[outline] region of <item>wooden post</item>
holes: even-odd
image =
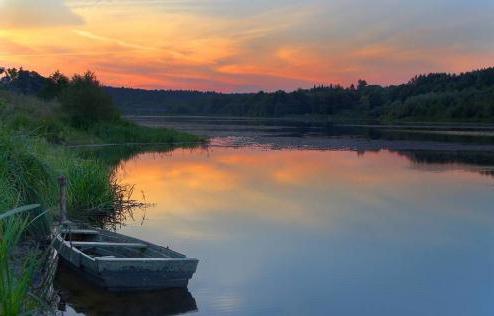
[[[59,203],[60,211],[60,223],[62,224],[66,222],[67,220],[67,180],[65,176],[61,176],[57,179],[59,180],[60,188],[60,199]]]

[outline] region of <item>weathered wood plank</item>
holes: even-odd
[[[99,232],[95,230],[85,229],[64,229],[60,232],[63,234],[76,234],[93,235],[98,235],[99,233]]]
[[[72,242],[68,242],[74,246],[96,247],[119,247],[138,248],[145,248],[149,247],[145,244],[141,243],[123,243],[103,242],[83,242],[76,241]]]
[[[125,261],[132,262],[181,262],[179,263],[198,261],[197,259],[193,259],[187,258],[186,259],[182,258],[149,258],[145,257],[147,258],[108,258],[103,260],[108,261],[116,261],[127,262]]]
[[[60,198],[59,202],[60,212],[60,223],[63,223],[67,221],[67,180],[64,176],[60,176],[58,180],[59,180],[60,190]]]

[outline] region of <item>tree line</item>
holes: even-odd
[[[415,76],[404,84],[387,86],[371,85],[364,80],[359,80],[356,85],[345,87],[338,85],[315,86],[310,89],[299,89],[292,92],[278,91],[274,92],[240,93],[228,94],[212,92],[165,90],[149,90],[126,88],[104,87],[105,91],[112,97],[115,104],[125,114],[207,115],[243,116],[258,117],[313,116],[360,119],[433,121],[494,121],[494,67],[458,74],[436,73]],[[5,74],[3,79],[4,83],[8,81],[11,89],[23,93],[33,93],[45,98],[61,97],[60,91],[68,79],[58,72],[46,79],[34,72],[10,69],[1,71]],[[15,78],[6,80],[7,77]]]
[[[448,120],[483,121],[494,121],[494,67],[460,74],[435,73],[415,76],[405,84],[388,86],[370,85],[364,80],[359,80],[357,84],[346,87],[339,85],[316,86],[310,89],[299,89],[292,92],[278,91],[270,93],[265,92],[237,94],[226,94],[211,92],[161,90],[148,90],[124,88],[106,88],[117,104],[126,113],[141,114],[220,115],[264,117],[275,117],[309,115],[324,116],[340,118],[392,120],[411,120],[434,121]]]

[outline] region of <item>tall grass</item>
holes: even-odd
[[[16,316],[22,314],[30,314],[37,305],[33,297],[29,295],[29,291],[34,273],[38,263],[35,255],[31,253],[22,257],[25,259],[14,258],[13,253],[19,242],[29,223],[27,217],[17,217],[0,220],[0,314],[3,316]],[[14,260],[17,261],[15,265],[11,264]]]
[[[105,213],[111,215],[120,205],[116,205],[116,201],[122,201],[121,194],[122,189],[115,177],[113,168],[104,161],[80,157],[77,152],[66,148],[54,146],[48,143],[44,139],[0,131],[0,190],[0,209],[8,209],[23,204],[39,203],[48,208],[57,205],[58,193],[58,185],[57,178],[61,175],[65,175],[68,180],[68,210],[72,215],[81,217],[90,216],[96,213],[100,216]]]
[[[44,160],[39,158],[46,150],[41,141],[34,139],[29,139],[20,135],[12,135],[4,131],[0,133],[0,172],[1,176],[0,185],[7,190],[0,192],[0,205],[3,209],[17,206],[18,204],[41,203],[48,206],[56,195],[55,176],[53,168]]]
[[[108,143],[167,143],[171,144],[176,143],[194,143],[204,141],[201,137],[167,128],[155,128],[140,126],[132,122],[124,120],[117,120],[112,122],[101,122],[91,126],[88,131],[92,134]]]

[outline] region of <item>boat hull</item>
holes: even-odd
[[[98,231],[125,242],[140,242],[144,244],[156,253],[160,252],[166,254],[173,255],[173,257],[160,258],[118,258],[96,257],[90,256],[70,242],[66,240],[59,234],[54,242],[54,246],[63,262],[73,269],[83,274],[90,281],[101,287],[105,288],[112,291],[146,291],[173,288],[187,288],[189,280],[196,271],[198,263],[197,259],[188,258],[167,248],[162,247],[148,243],[126,236],[106,231]]]
[[[187,288],[188,286],[189,278],[185,277],[179,278],[170,278],[170,276],[159,272],[149,272],[149,271],[125,273],[118,272],[114,272],[102,274],[95,273],[94,271],[81,268],[76,266],[61,256],[60,257],[61,263],[66,267],[79,274],[92,283],[111,292],[151,291],[176,288]]]

